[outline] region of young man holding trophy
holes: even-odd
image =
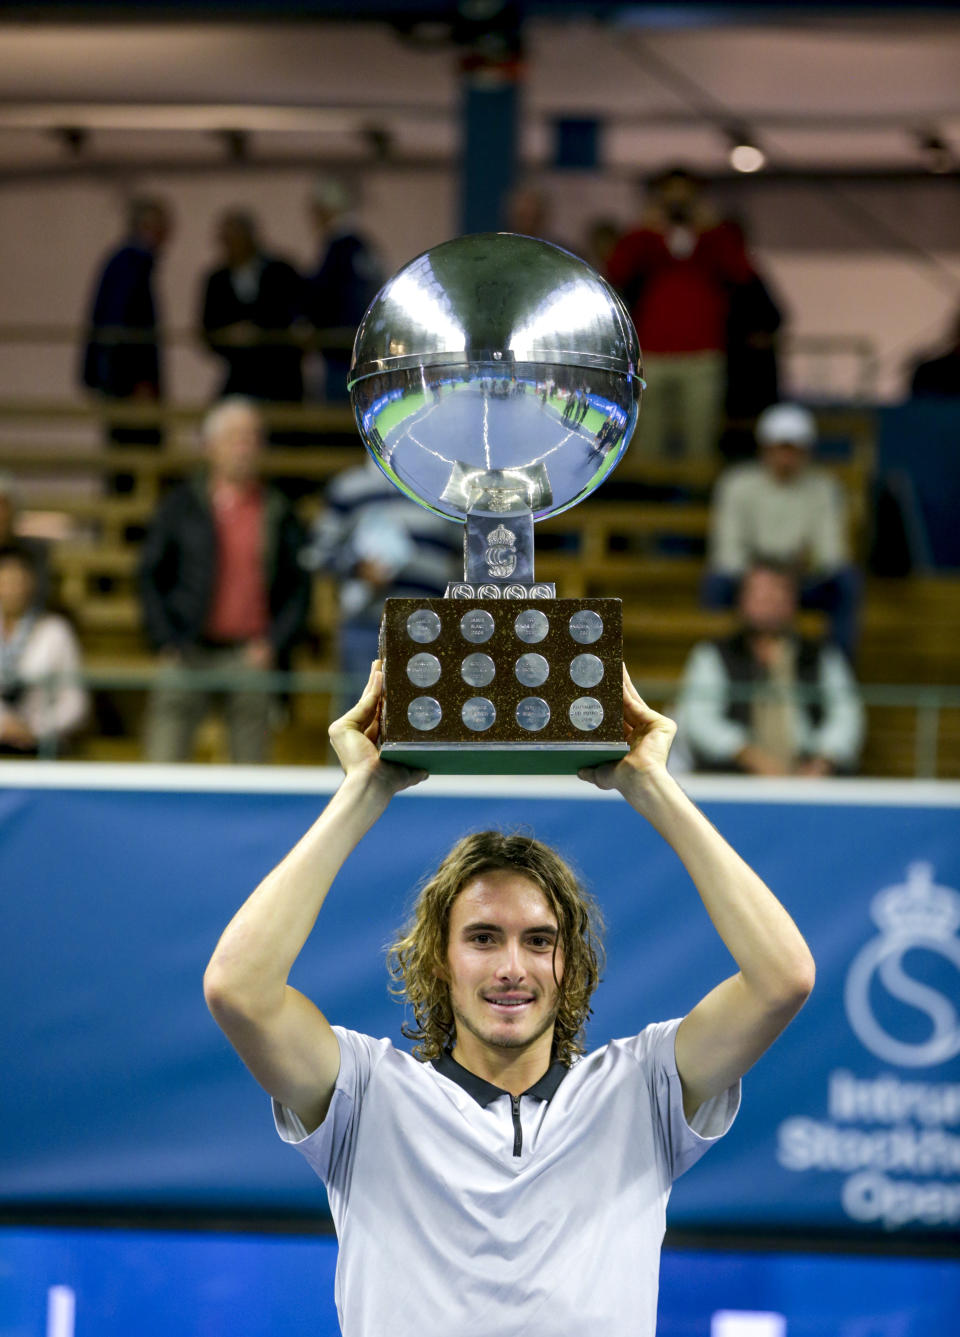
[[[665,765],[676,725],[644,704],[619,661],[615,722],[608,647],[582,682],[585,639],[608,610],[578,607],[533,584],[532,567],[471,581],[471,547],[482,561],[485,525],[523,538],[524,507],[542,514],[586,495],[622,454],[636,417],[638,352],[608,356],[592,347],[569,368],[560,352],[578,347],[560,328],[570,316],[570,294],[588,270],[574,309],[596,326],[607,309],[620,335],[629,334],[613,295],[582,262],[543,242],[499,236],[459,239],[414,262],[427,287],[400,283],[410,310],[451,344],[416,366],[405,352],[353,363],[376,384],[353,391],[359,426],[386,473],[441,508],[466,503],[466,594],[451,590],[449,605],[400,610],[414,645],[386,636],[388,664],[375,660],[361,700],[329,729],[345,778],[314,826],[251,895],[223,933],[204,976],[208,1006],[253,1075],[273,1098],[276,1127],[324,1180],[339,1239],[336,1299],[344,1337],[490,1337],[561,1337],[574,1332],[654,1337],[660,1249],[671,1183],[729,1128],[739,1105],[739,1080],[799,1010],[813,985],[814,964],[801,934],[777,899],[682,792]],[[458,753],[474,769],[576,770],[581,780],[617,791],[676,851],[738,970],[711,988],[685,1018],[655,1023],[586,1054],[583,1033],[602,960],[599,910],[558,854],[533,838],[484,831],[459,841],[421,891],[411,922],[388,951],[390,974],[415,1017],[413,1055],[331,1021],[286,981],[342,864],[400,790],[419,783]],[[455,722],[446,744],[389,753],[382,738],[384,700],[407,677],[418,695],[406,716],[414,730]],[[507,415],[495,415],[495,404],[533,408],[504,459]],[[505,717],[510,727],[491,743],[458,742],[457,729],[481,735]],[[507,312],[520,272],[535,297],[521,314]],[[426,429],[443,417],[458,454],[436,466],[445,438]],[[529,740],[559,715],[574,735]],[[563,411],[572,392],[587,406],[576,427]],[[540,642],[525,642],[536,612],[549,625]],[[600,468],[590,434],[608,443]],[[437,650],[425,681],[423,644]],[[380,294],[364,324],[383,317]],[[537,439],[535,413],[547,424]]]

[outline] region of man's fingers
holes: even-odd
[[[331,726],[331,730],[340,725],[349,726],[361,726],[365,729],[369,720],[371,711],[375,709],[382,687],[382,673],[378,666],[379,660],[374,662],[363,693],[358,702],[334,722]]]

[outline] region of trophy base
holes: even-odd
[[[387,743],[381,749],[381,757],[387,761],[427,771],[431,774],[488,774],[573,775],[582,768],[598,766],[608,762],[620,760],[629,751],[626,744],[599,744],[587,745],[576,742],[547,745],[542,744],[450,743]]]
[[[622,685],[622,611],[619,599],[543,599],[393,598],[386,600],[381,631],[384,689],[380,726],[381,755],[386,759],[438,773],[568,774],[624,756]]]

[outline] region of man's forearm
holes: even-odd
[[[211,958],[205,979],[207,989],[246,1000],[252,1005],[267,1005],[281,993],[291,968],[311,932],[333,880],[352,850],[383,812],[389,800],[382,787],[359,775],[346,778],[312,827],[280,863],[262,881],[227,926]]]
[[[642,814],[677,853],[691,877],[719,935],[734,958],[749,989],[773,1005],[809,991],[812,986],[813,962],[805,941],[790,916],[762,880],[730,846],[669,774],[665,772],[637,778],[625,795],[633,807]]]

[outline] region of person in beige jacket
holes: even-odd
[[[741,580],[754,561],[767,560],[792,567],[798,576],[801,607],[823,610],[830,618],[830,639],[853,660],[856,646],[861,577],[851,562],[847,534],[846,502],[840,485],[828,471],[811,462],[818,431],[812,414],[800,405],[780,403],[761,413],[755,429],[761,458],[731,467],[720,476],[713,497],[707,567],[701,598],[706,607],[732,606]]]

